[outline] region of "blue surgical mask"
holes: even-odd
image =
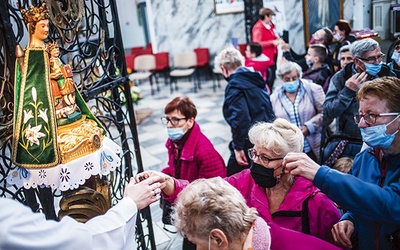
[[[283,82],[283,85],[282,86],[284,90],[290,93],[295,93],[299,86],[300,85],[299,80],[294,80],[296,81],[287,82]]]
[[[387,126],[388,126],[398,118],[400,117],[400,115],[399,115],[392,121],[386,125],[384,124],[380,124],[380,125],[363,128],[360,128],[361,134],[364,142],[369,146],[375,148],[386,149],[390,147],[393,142],[394,139],[396,134],[398,133],[399,129],[394,133],[392,134],[386,134]]]
[[[396,62],[396,64],[400,66],[400,52],[393,52],[392,56],[391,57],[392,60]]]
[[[169,138],[173,141],[175,141],[181,139],[185,133],[183,132],[183,128],[167,128],[167,134]]]
[[[380,62],[380,63],[376,65],[377,64],[373,64],[365,63],[364,61],[364,63],[366,70],[365,69],[366,73],[367,73],[372,76],[375,76],[380,72],[383,62]]]

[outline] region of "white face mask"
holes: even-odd
[[[392,57],[391,55],[391,59],[395,62],[396,62],[397,65],[400,66],[400,52],[393,52]]]
[[[341,37],[342,38],[340,34],[338,33],[334,35],[334,38],[338,41],[340,41]]]

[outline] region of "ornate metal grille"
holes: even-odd
[[[30,5],[46,4],[49,10],[50,30],[49,40],[58,42],[60,46],[60,57],[63,62],[72,65],[75,83],[87,103],[106,129],[109,137],[122,146],[121,166],[109,178],[113,204],[122,198],[124,188],[134,173],[143,171],[134,111],[126,69],[124,51],[115,0],[44,0],[40,1],[16,0],[0,1],[0,152],[0,196],[7,196],[18,200],[28,205],[35,211],[41,210],[49,218],[55,218],[54,197],[60,195],[48,189],[41,188],[25,190],[7,184],[6,177],[10,171],[15,168],[11,161],[11,144],[13,113],[15,57],[15,50],[17,43],[24,47],[24,39],[28,36],[25,26],[20,17],[19,8],[26,8]],[[155,244],[150,209],[146,208],[141,211],[138,219],[136,240],[138,244],[138,249],[156,249]]]
[[[262,0],[245,0],[245,23],[246,39],[246,43],[250,43],[252,40],[252,28],[259,18],[259,9],[263,7],[263,5]]]

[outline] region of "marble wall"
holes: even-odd
[[[240,43],[246,43],[244,20],[244,13],[219,15],[215,15],[214,10],[214,0],[148,0],[147,3],[149,23],[151,23],[150,28],[151,39],[154,49],[159,52],[164,51],[170,52],[171,56],[175,53],[191,50],[200,47],[208,47],[213,58],[220,50],[230,45],[232,37],[237,37]],[[284,0],[287,24],[289,31],[289,37],[292,48],[299,53],[304,52],[304,43],[303,10],[302,0]],[[353,6],[353,0],[345,0],[345,18],[352,13],[349,6]]]

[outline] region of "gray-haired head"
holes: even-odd
[[[341,47],[340,46],[339,53],[343,53],[351,51],[350,50],[350,45],[345,45]]]
[[[368,52],[372,51],[378,48],[379,47],[379,43],[371,38],[367,38],[360,40],[356,41],[351,44],[350,50],[354,57],[363,57],[364,54]]]
[[[281,78],[286,74],[287,74],[293,71],[294,70],[296,70],[300,79],[302,76],[302,68],[296,63],[289,61],[285,63],[284,63],[278,67],[277,72],[276,70],[276,75],[280,78]]]

